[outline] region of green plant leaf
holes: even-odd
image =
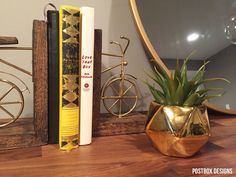
[[[224,93],[214,94],[209,95],[206,93],[203,94],[199,96],[195,103],[195,106],[201,105],[205,100],[208,100],[212,98],[219,97],[223,96],[225,93],[224,91]]]
[[[196,92],[196,91],[200,85],[204,84],[205,83],[213,81],[218,81],[216,80],[220,81],[224,81],[228,83],[230,83],[230,81],[224,78],[207,78],[209,79],[199,80],[200,81],[195,81],[191,89],[191,94],[195,92]]]
[[[167,84],[170,94],[171,97],[174,98],[176,90],[176,85],[175,81],[171,79],[167,79]]]
[[[152,94],[156,102],[160,104],[164,104],[165,106],[166,102],[165,98],[163,94],[163,93],[158,90],[153,86],[146,81],[145,83],[148,87]]]
[[[207,95],[205,98],[205,100],[208,100],[212,98],[219,97],[223,96],[225,93],[224,91],[223,93],[215,94]]]
[[[185,100],[188,96],[190,91],[190,86],[187,75],[187,66],[184,66],[182,71],[181,74],[181,82],[183,89],[184,95],[183,96]]]
[[[164,91],[166,98],[167,104],[169,105],[173,104],[173,100],[175,91],[176,91],[176,87],[174,81],[175,80],[172,80],[166,72],[162,69],[162,72],[159,72],[155,66],[154,68],[155,72],[160,74],[162,78],[165,83],[166,84],[163,84],[167,86],[165,92]]]
[[[174,80],[176,80],[178,83],[181,79],[181,75],[180,70],[179,61],[177,58],[175,71]]]
[[[171,98],[170,94],[169,89],[166,82],[167,82],[165,78],[162,77],[160,73],[156,70],[154,70],[153,75],[153,77],[151,74],[145,73],[160,86],[167,100],[170,100],[170,96]]]
[[[198,70],[194,76],[192,80],[197,81],[201,80],[203,77],[205,70],[206,65],[211,61],[206,61],[208,62],[204,62],[204,63]]]
[[[167,93],[166,91],[167,96],[171,103],[172,101],[173,103],[174,94],[175,96],[176,86],[175,81],[171,78],[170,78],[168,74],[163,70],[160,74],[162,75],[163,81],[164,81],[166,86],[167,86],[167,91],[166,89]],[[155,70],[158,74],[158,71],[155,67]]]
[[[183,106],[188,106],[189,107],[194,106],[196,101],[199,97],[199,94],[198,93],[194,93],[190,95],[186,100],[185,102],[184,100]]]
[[[206,83],[211,81],[215,81],[219,80],[220,81],[224,81],[228,83],[232,83],[230,81],[224,78],[217,77],[219,78],[211,78],[205,79],[199,82],[199,84],[201,84]]]
[[[179,106],[183,104],[184,96],[184,90],[180,82],[178,85],[178,86],[177,90],[176,90],[173,102],[174,102],[174,105],[179,105]]]
[[[206,88],[208,89],[203,89],[196,92],[200,95],[202,95],[210,91],[216,91],[223,90],[223,88]]]
[[[191,52],[186,58],[187,59],[185,59],[180,71],[182,74],[182,70],[187,69],[187,63],[192,55],[196,52],[195,50]]]
[[[163,78],[169,78],[169,76],[165,70],[160,66],[158,64],[154,66],[154,70],[162,75]],[[158,69],[159,67],[159,71]]]
[[[176,63],[176,67],[174,77],[174,81],[177,88],[178,88],[178,84],[181,83],[181,75],[180,71],[179,60],[177,59]]]
[[[201,95],[198,95],[198,97],[195,102],[194,106],[198,106],[202,104],[205,100],[205,98],[207,95],[207,93],[205,93]]]
[[[154,73],[153,75],[146,72],[145,72],[149,78],[151,78],[154,82],[160,86],[164,93],[166,89],[166,87],[165,83],[159,75],[160,74],[156,74]]]
[[[193,55],[194,52],[192,52],[184,61],[184,62],[180,70],[180,80],[183,88],[184,96],[183,94],[184,100],[189,96],[190,88],[190,84],[188,80],[187,73],[187,63],[192,55]]]

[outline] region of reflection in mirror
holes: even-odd
[[[207,87],[219,87],[224,88],[225,92],[224,96],[220,98],[215,98],[209,101],[224,109],[235,111],[236,109],[236,95],[234,91],[236,90],[236,81],[235,74],[236,62],[235,58],[236,54],[236,0],[229,0],[225,1],[219,0],[168,0],[162,1],[164,0],[136,0],[137,8],[143,25],[151,43],[164,63],[172,70],[175,64],[175,60],[170,59],[184,59],[193,51],[195,51],[194,55],[191,57],[190,68],[193,71],[197,69],[202,63],[205,60],[210,60],[205,74],[206,78],[211,77],[223,77],[231,81],[231,85],[220,81],[208,83]]]

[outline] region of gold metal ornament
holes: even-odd
[[[15,84],[11,82],[6,80],[0,79],[0,83],[1,85],[4,84],[9,86],[7,90],[6,89],[4,93],[0,98],[0,110],[4,112],[9,116],[10,116],[10,119],[5,122],[5,121],[0,123],[0,128],[3,127],[4,127],[14,122],[18,119],[22,112],[24,107],[24,99],[23,95],[21,91]],[[7,106],[8,105],[19,105],[19,107],[16,113],[11,112],[3,106]],[[14,101],[1,101],[6,97],[12,92],[16,93],[15,94],[15,99],[18,99]],[[16,96],[17,95],[19,96]]]
[[[191,107],[169,106],[162,106],[152,103],[150,107],[148,118],[148,122],[145,130],[147,135],[150,139],[155,147],[162,153],[169,156],[182,157],[188,157],[193,155],[203,147],[207,142],[209,138],[210,134],[210,127],[208,118],[207,109],[205,106]]]
[[[0,124],[0,128],[5,127],[15,122],[20,116],[24,108],[24,98],[23,93],[24,91],[28,91],[29,93],[29,89],[24,81],[23,81],[17,76],[8,72],[0,71],[0,74],[4,74],[4,75],[13,77],[14,78],[22,84],[24,88],[20,89],[16,84],[10,81],[3,78],[0,78],[1,89],[0,102],[0,111],[4,112],[5,114],[4,120],[1,120]],[[0,63],[7,65],[13,68],[30,76],[32,76],[32,73],[24,69],[6,61],[5,59],[0,59]],[[0,47],[0,50],[32,50],[32,48],[30,47]],[[8,100],[8,96],[14,94],[14,100]],[[15,106],[13,105],[19,105],[13,110],[15,111],[10,111],[9,108]]]
[[[135,82],[136,78],[134,76],[125,73],[125,68],[128,64],[128,63],[125,59],[125,54],[130,42],[130,41],[127,37],[121,36],[120,38],[125,40],[128,42],[127,43],[124,50],[121,45],[121,44],[115,41],[111,41],[110,43],[119,46],[121,53],[121,55],[112,54],[106,53],[102,53],[102,55],[104,55],[112,57],[116,57],[120,58],[120,63],[116,65],[110,67],[101,72],[104,73],[118,67],[120,67],[120,73],[113,76],[108,79],[104,84],[102,88],[101,96],[104,106],[108,112],[120,118],[128,114],[134,110],[137,104],[138,98],[138,90]]]

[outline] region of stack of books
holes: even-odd
[[[79,8],[70,6],[61,6],[59,11],[55,10],[47,10],[47,17],[48,57],[48,114],[49,120],[48,133],[49,143],[58,143],[61,150],[69,150],[76,148],[80,145],[86,145],[91,143],[92,137],[92,119],[93,85],[94,51],[94,9],[89,7],[83,7]]]

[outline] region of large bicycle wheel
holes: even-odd
[[[108,82],[104,86],[102,90],[102,100],[105,107],[107,111],[116,116],[120,117],[124,116],[128,114],[136,107],[138,98],[138,92],[136,86],[134,82],[127,78],[121,79],[123,78],[118,77],[113,79]]]
[[[6,80],[0,79],[0,128],[3,127],[4,127],[16,121],[20,116],[23,110],[24,106],[24,99],[23,95],[21,91],[15,84],[11,82]]]

